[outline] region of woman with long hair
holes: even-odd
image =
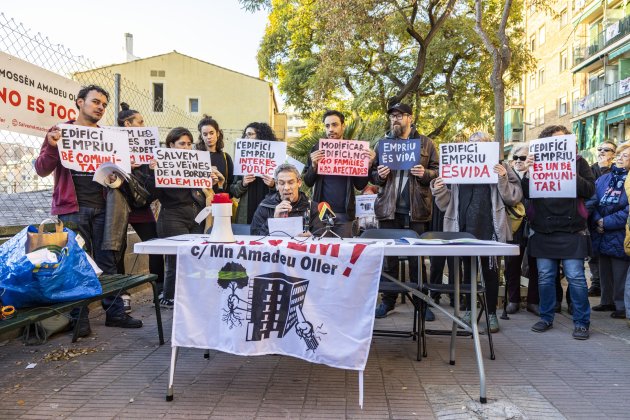
[[[228,193],[234,177],[233,173],[234,169],[232,158],[229,154],[223,151],[224,147],[224,140],[223,133],[219,126],[218,122],[210,116],[205,115],[198,124],[199,136],[198,141],[194,147],[198,150],[209,151],[211,156],[211,163],[213,167],[213,172],[218,178],[216,182],[213,179],[213,191],[216,193]]]
[[[275,191],[275,182],[273,176],[267,175],[260,177],[253,175],[246,175],[242,176],[236,176],[234,182],[230,187],[230,195],[239,199],[236,215],[235,222],[242,224],[251,224],[255,212],[258,206],[268,194]],[[256,139],[270,141],[278,141],[271,127],[267,123],[252,122],[245,127],[241,138],[248,139]]]

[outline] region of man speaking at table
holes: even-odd
[[[293,165],[287,164],[281,164],[276,169],[274,178],[277,192],[269,195],[262,201],[254,214],[250,230],[252,235],[257,235],[264,236],[269,235],[268,219],[272,218],[289,217],[301,217],[304,228],[304,232],[299,236],[310,236],[312,232],[316,232],[322,228],[322,223],[317,219],[318,209],[318,203],[310,200],[300,189],[302,181],[299,171]]]
[[[381,228],[394,229],[412,229],[420,234],[426,231],[432,214],[432,197],[429,187],[430,181],[438,176],[439,166],[437,153],[434,143],[427,137],[419,134],[412,123],[413,118],[411,105],[398,103],[389,108],[387,112],[390,120],[390,131],[385,138],[394,140],[411,139],[420,139],[420,145],[419,162],[409,170],[392,170],[387,166],[380,163],[382,159],[378,152],[371,169],[371,182],[381,187],[375,203],[375,214]],[[383,318],[394,309],[398,293],[383,293],[381,303],[376,307],[375,316],[379,318]],[[396,278],[398,274],[398,262],[396,257],[387,257],[385,271],[391,276]],[[417,258],[410,258],[410,271],[413,281],[417,282]],[[428,311],[426,320],[434,320],[434,315]]]
[[[336,215],[335,224],[332,230],[341,237],[352,237],[352,224],[355,218],[355,189],[362,190],[369,183],[369,177],[358,177],[334,175],[319,175],[317,171],[319,162],[324,158],[324,151],[320,150],[318,142],[312,148],[303,173],[304,182],[308,187],[312,187],[312,199],[318,202],[328,202]],[[327,139],[343,139],[345,127],[345,117],[341,112],[334,110],[327,110],[322,117]],[[374,157],[374,152],[370,150],[370,157]]]
[[[57,145],[61,138],[61,130],[56,125],[46,135],[39,155],[34,164],[37,174],[43,178],[54,172],[54,184],[52,208],[51,213],[58,216],[61,221],[81,235],[86,242],[87,250],[92,254],[95,261],[104,274],[117,274],[117,264],[115,251],[102,249],[107,228],[114,238],[127,233],[113,228],[117,214],[106,214],[106,188],[92,180],[94,174],[71,170],[64,167],[61,162]],[[80,90],[77,95],[76,104],[78,111],[77,119],[66,122],[78,126],[95,127],[104,115],[109,99],[108,93],[102,87],[91,85]],[[137,328],[143,327],[142,321],[131,317],[125,313],[122,299],[118,296],[104,298],[101,303],[106,312],[106,327]],[[91,333],[87,310],[83,311],[85,316],[78,320],[78,311],[72,310],[73,322],[79,322],[78,336],[85,337]],[[123,182],[119,177],[110,184],[110,188],[119,188]]]

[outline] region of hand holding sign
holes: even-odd
[[[313,152],[310,155],[311,160],[314,167],[317,168],[320,161],[324,158],[325,154],[326,153],[322,150],[317,150]]]
[[[425,170],[425,169],[421,164],[413,166],[410,170],[411,174],[415,176],[420,178],[424,176]]]
[[[61,131],[59,127],[58,126],[54,126],[47,134],[46,138],[49,145],[53,147],[57,147],[58,142],[61,138]]]

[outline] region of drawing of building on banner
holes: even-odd
[[[315,350],[318,346],[318,340],[314,333],[312,324],[306,320],[302,311],[302,307],[305,299],[309,281],[304,279],[288,276],[282,273],[271,273],[253,277],[250,281],[250,295],[251,311],[248,315],[247,341],[258,341],[274,336],[282,339],[294,328],[297,335],[304,340],[309,350]]]

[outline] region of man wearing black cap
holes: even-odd
[[[420,139],[420,148],[419,163],[409,170],[390,170],[387,166],[380,163],[381,159],[378,152],[371,169],[371,182],[380,187],[380,192],[375,203],[375,213],[381,228],[397,229],[408,228],[412,229],[420,234],[426,231],[432,215],[432,197],[429,187],[430,181],[438,176],[439,165],[437,152],[434,143],[427,137],[419,134],[412,123],[412,110],[409,105],[402,103],[397,103],[388,109],[388,114],[390,122],[390,130],[385,139]],[[388,312],[394,309],[398,293],[383,293],[381,303],[376,307],[375,317],[380,318],[386,317]],[[393,277],[397,277],[397,266],[398,262],[396,257],[387,257],[386,272]],[[417,282],[417,259],[413,258],[410,261],[410,272],[413,280]],[[432,320],[433,314],[427,313],[427,320]]]

